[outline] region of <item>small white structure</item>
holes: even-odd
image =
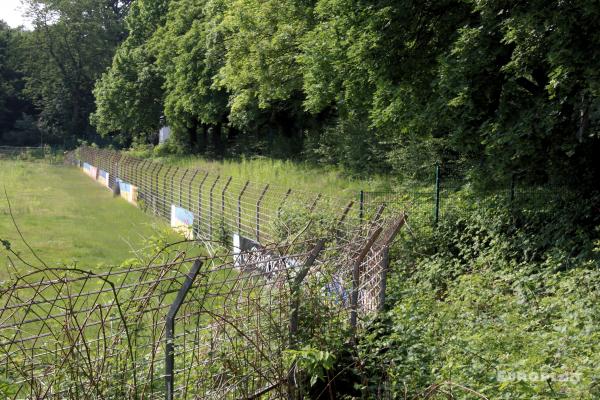
[[[168,126],[162,126],[159,132],[159,144],[161,144],[167,141],[167,140],[170,136],[171,132],[171,128]]]

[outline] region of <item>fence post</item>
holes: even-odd
[[[342,232],[343,234],[342,226],[343,224],[354,204],[354,200],[351,200],[347,205],[344,210],[338,222],[336,229],[336,237],[339,241],[342,237]]]
[[[216,185],[220,179],[220,174],[215,180],[212,185],[209,194],[209,216],[208,220],[209,234],[209,239],[212,240],[213,230],[212,222],[213,218],[213,192]]]
[[[291,187],[290,189],[288,189],[277,210],[277,217],[279,218],[281,214],[281,211],[287,199],[290,195],[292,191]]]
[[[170,212],[171,205],[174,204],[174,185],[175,177],[179,171],[179,167],[176,167],[174,172],[171,176],[170,189],[170,199],[169,210]]]
[[[193,174],[188,183],[188,199],[187,206],[189,211],[193,213],[192,206],[192,189],[193,183],[199,171],[198,169],[195,169]]]
[[[148,179],[149,179],[148,183],[149,197],[150,198],[152,199],[154,195],[153,188],[154,178],[156,173],[156,169],[160,166],[160,164],[152,162],[151,161],[151,165],[149,169]]]
[[[352,343],[355,343],[355,337],[357,325],[358,303],[360,284],[360,266],[371,248],[383,229],[379,227],[372,232],[365,245],[361,250],[357,257],[354,261],[352,267],[352,289],[350,303],[350,324],[352,335]]]
[[[378,311],[382,311],[384,306],[385,300],[385,294],[387,286],[387,276],[389,265],[389,245],[386,245],[382,251],[382,267],[380,275],[380,283],[378,301]]]
[[[365,192],[362,190],[360,191],[359,202],[360,200],[359,209],[359,221],[361,225],[362,225],[364,218],[364,196]]]
[[[138,186],[138,190],[139,190],[139,186],[137,182],[138,176],[138,171],[141,163],[140,160],[134,159],[132,159],[131,177],[130,182],[133,186]]]
[[[119,170],[118,174],[120,179],[123,181],[127,182],[127,169],[128,159],[126,155],[122,155],[120,159],[119,160]]]
[[[109,162],[111,156],[110,152],[105,151],[105,152],[102,158],[102,168],[100,168],[106,172],[108,172],[108,168]]]
[[[131,157],[130,157],[126,155],[125,157],[124,168],[124,179],[127,183],[132,184],[132,174],[133,176],[132,169],[133,171],[132,161]]]
[[[166,400],[173,400],[174,392],[174,344],[175,322],[175,318],[186,296],[199,272],[202,262],[196,259],[190,271],[186,276],[186,280],[179,291],[167,314],[165,326],[166,336],[165,367]]]
[[[152,175],[151,179],[153,183],[153,197],[155,198],[155,202],[158,207],[159,180],[159,178],[161,173],[165,166],[161,163],[155,163],[157,164],[156,171],[153,172],[153,177]]]
[[[200,235],[201,231],[201,227],[202,211],[203,207],[202,206],[202,188],[204,184],[208,177],[209,173],[207,171],[199,185],[198,190],[198,235]]]
[[[298,332],[298,314],[300,307],[300,289],[304,280],[304,279],[317,259],[317,258],[325,246],[325,239],[320,239],[310,252],[303,265],[294,278],[291,286],[292,304],[290,319],[290,331],[289,329],[290,337],[289,339],[290,343],[290,348],[294,348],[296,344],[296,340],[295,336]]]
[[[158,215],[162,215],[166,206],[167,208],[167,187],[168,177],[171,170],[173,166],[168,166],[162,180],[159,180],[160,176],[157,176],[157,181],[156,192],[159,205],[159,211]],[[161,191],[160,185],[162,181],[163,186]],[[164,208],[161,211],[161,205]]]
[[[131,185],[135,185],[133,183],[134,160],[130,157],[126,155],[125,172],[126,177],[125,181]]]
[[[139,179],[138,190],[140,191],[145,189],[141,189],[141,188],[146,186],[146,178],[148,174],[150,165],[151,165],[151,161],[149,160],[144,160],[141,166],[140,167],[138,179]]]
[[[323,194],[319,193],[313,202],[309,209],[309,212],[313,212],[315,208],[318,203],[319,200],[321,199],[322,195]]]
[[[248,186],[250,182],[251,181],[246,181],[246,182],[238,197],[237,206],[237,215],[237,222],[238,234],[242,235],[241,234],[241,211],[242,213],[241,201],[242,197]]]
[[[437,225],[439,220],[440,202],[440,165],[436,163],[435,172],[435,202],[434,217],[434,221],[435,225]]]
[[[117,183],[118,173],[118,162],[119,154],[115,152],[114,152],[110,159],[110,164],[109,171],[107,171],[109,174],[109,187],[114,190]],[[112,180],[112,185],[111,183]]]
[[[135,184],[138,188],[138,195],[142,195],[141,194],[143,190],[142,187],[144,171],[146,170],[146,165],[148,162],[148,160],[142,160],[140,161],[138,160],[136,171]]]
[[[378,311],[382,311],[385,303],[385,295],[387,284],[387,276],[389,268],[389,253],[390,245],[400,230],[406,222],[406,216],[403,212],[394,222],[392,222],[386,232],[382,234],[383,238],[382,263],[378,301]]]
[[[179,183],[178,206],[183,207],[182,196],[182,190],[183,182],[189,171],[190,170],[186,168],[184,173]]]
[[[232,180],[232,177],[230,176],[227,181],[222,190],[221,197],[221,227],[223,238],[225,235],[225,194]]]
[[[120,165],[122,156],[119,152],[115,157],[113,168],[114,168],[113,174],[114,178],[114,182],[113,189],[114,189],[119,186],[116,179],[120,179]]]
[[[139,160],[132,158],[130,158],[130,183],[135,186],[137,186],[134,182],[136,179],[137,169],[139,165]]]
[[[157,171],[153,174],[154,176],[150,178],[152,179],[153,177],[154,183],[154,189],[152,192],[153,201],[154,213],[157,214],[159,213],[159,179],[160,174],[164,167],[163,163],[162,165],[157,163],[158,167]]]
[[[291,285],[291,297],[292,301],[289,328],[289,346],[292,350],[297,348],[297,338],[296,338],[299,326],[299,312],[301,296],[300,290],[302,283],[325,245],[325,240],[321,239],[316,244],[309,254],[301,269],[297,273]],[[295,385],[294,374],[295,364],[290,370],[288,374],[288,398],[292,399],[297,397],[295,394],[293,389]]]
[[[117,158],[116,167],[116,172],[115,176],[120,180],[123,180],[123,173],[122,173],[124,158],[122,154],[119,154],[119,157]]]
[[[256,239],[260,244],[260,206],[263,199],[266,193],[269,188],[269,184],[267,184],[263,190],[258,200],[257,199],[256,210]]]
[[[111,188],[111,177],[112,161],[114,156],[110,151],[107,156],[107,163],[105,166],[104,170],[109,174],[108,177],[108,187]]]
[[[127,170],[128,178],[127,182],[133,185],[136,164],[136,160],[130,157],[128,157],[128,166]]]
[[[86,162],[92,165],[95,165],[95,152],[92,148],[86,160]]]

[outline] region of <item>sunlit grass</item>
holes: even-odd
[[[75,168],[14,161],[0,161],[0,239],[9,241],[12,249],[18,253],[28,262],[37,266],[41,265],[26,247],[13,224],[4,190],[5,188],[12,207],[12,214],[26,240],[39,256],[49,265],[66,264],[92,268],[99,265],[119,265],[123,260],[136,257],[136,251],[142,250],[150,237],[164,234],[168,228],[166,223],[150,216],[120,198],[114,198],[109,190],[95,182]],[[6,276],[8,266],[7,253],[2,247],[2,264],[0,268],[0,279]],[[173,240],[180,240],[179,236],[172,232]]]
[[[162,162],[183,167],[194,167],[223,176],[231,176],[240,181],[248,180],[257,183],[268,183],[276,186],[301,190],[307,192],[320,193],[324,195],[353,199],[357,199],[361,190],[370,191],[389,190],[392,184],[389,177],[375,176],[369,179],[359,179],[349,176],[340,168],[333,166],[315,166],[307,163],[258,157],[220,160],[210,160],[197,156],[170,156],[157,159]]]

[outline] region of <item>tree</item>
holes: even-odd
[[[129,2],[100,0],[83,0],[75,2],[66,0],[29,0],[29,12],[33,18],[35,29],[27,38],[26,45],[27,56],[22,66],[27,78],[26,92],[40,110],[39,124],[50,139],[67,144],[73,144],[76,138],[95,139],[95,131],[89,126],[89,116],[94,106],[92,90],[95,81],[112,58],[115,47],[125,35],[121,18],[127,11]]]
[[[208,143],[208,135],[210,130],[213,148],[218,152],[222,151],[221,134],[228,117],[227,94],[221,89],[214,86],[213,78],[222,64],[224,53],[223,35],[218,23],[223,17],[224,2],[220,0],[199,1],[187,0],[171,1],[166,23],[163,29],[157,31],[153,40],[158,50],[158,63],[165,74],[165,114],[173,130],[174,137],[186,148],[205,149]]]
[[[404,173],[409,165],[415,154],[421,155],[423,148],[436,147],[430,139],[435,132],[435,121],[430,121],[426,114],[429,101],[436,95],[431,87],[436,75],[437,59],[451,44],[458,26],[470,16],[463,2],[450,0],[432,2],[387,0],[378,2],[339,0],[320,0],[316,5],[315,12],[318,23],[304,38],[300,57],[303,73],[306,98],[304,105],[308,111],[317,112],[333,108],[338,117],[337,124],[320,139],[327,147],[322,151],[337,155],[338,160],[355,169],[395,166],[399,173]],[[410,156],[402,157],[405,148],[419,144],[419,149],[410,151]],[[432,164],[436,155],[432,154],[428,157],[418,157],[426,164]]]
[[[37,114],[31,102],[24,96],[23,91],[25,82],[23,74],[19,72],[19,61],[23,55],[21,47],[21,43],[26,33],[18,29],[12,29],[2,21],[0,21],[0,144],[9,145],[39,145],[41,138],[33,117]]]
[[[230,94],[231,122],[240,127],[252,126],[265,110],[271,118],[278,113],[288,114],[289,119],[304,117],[300,106],[303,99],[302,86],[302,74],[298,60],[302,36],[312,27],[313,2],[291,0],[277,1],[235,0],[228,6],[221,24],[226,33],[226,49],[224,65],[219,71],[216,82],[219,86],[227,89]],[[286,131],[292,128],[289,123],[275,128]]]
[[[460,29],[452,47],[441,60],[437,80],[438,105],[443,107],[443,114],[452,146],[457,150],[473,152],[489,172],[512,173],[523,173],[529,177],[543,180],[553,177],[568,184],[590,183],[598,178],[598,169],[594,166],[593,159],[598,151],[599,83],[597,71],[600,19],[600,6],[592,1],[555,2],[535,1],[510,5],[497,1],[470,2],[474,18]]]
[[[94,91],[96,110],[91,117],[91,121],[101,135],[117,136],[123,141],[130,141],[135,135],[147,140],[157,132],[163,105],[164,72],[156,62],[157,52],[150,40],[157,29],[165,23],[168,4],[167,0],[141,0],[133,3],[126,19],[126,24],[129,34],[126,40],[119,46],[113,59],[112,64],[96,83]]]
[[[481,171],[482,180],[497,181],[517,173],[535,181],[547,181],[552,176],[575,184],[570,175],[576,174],[588,183],[599,177],[592,161],[599,144],[598,57],[600,6],[589,0],[565,2],[522,2],[459,0],[422,1],[408,0],[294,0],[272,1],[242,0],[136,0],[127,21],[130,37],[119,49],[110,69],[96,87],[97,110],[93,120],[102,133],[148,134],[155,130],[161,108],[173,127],[173,136],[182,149],[206,151],[208,136],[214,145],[235,154],[241,143],[252,151],[274,155],[280,142],[283,156],[308,155],[319,161],[342,164],[356,172],[389,171],[405,175],[429,173],[434,163],[460,163]],[[228,142],[220,143],[227,133]]]

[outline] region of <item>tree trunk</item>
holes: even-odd
[[[193,152],[197,151],[197,131],[200,125],[199,121],[197,117],[194,117],[192,121],[192,127],[188,129],[189,141],[190,150]]]
[[[71,135],[69,136],[76,137],[80,137],[83,132],[79,132],[79,116],[80,110],[79,97],[77,93],[73,93],[72,96],[72,102],[73,100],[71,115],[71,120],[70,124],[71,128]],[[90,139],[86,135],[86,140]]]
[[[218,124],[212,126],[210,130],[211,130],[211,138],[212,146],[214,150],[216,156],[221,157],[223,153],[223,146],[221,134],[222,134],[222,123],[216,123]]]
[[[208,145],[208,125],[202,123],[201,128],[201,139],[199,145],[199,152],[204,153],[206,153]]]

